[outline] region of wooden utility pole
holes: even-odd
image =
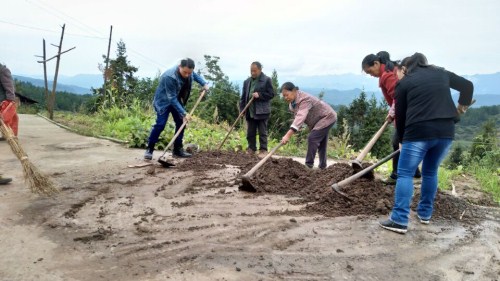
[[[58,54],[48,59],[44,59],[43,61],[39,61],[37,62],[46,64],[45,63],[55,58],[57,58],[56,62],[55,75],[53,80],[53,84],[52,91],[50,95],[47,100],[47,108],[49,113],[49,117],[52,121],[53,119],[53,113],[55,105],[55,95],[56,91],[59,68],[61,55],[72,50],[76,48],[76,47],[71,48],[65,51],[61,52],[63,39],[64,38],[65,24],[62,27],[62,31],[59,45],[57,45],[51,44],[54,46],[58,48]],[[44,57],[45,55],[45,50],[44,52]]]
[[[49,104],[48,85],[47,73],[46,58],[46,48],[45,39],[43,39],[43,55],[41,56],[35,56],[42,58],[43,62],[42,60],[44,71],[44,77],[45,95],[45,101],[47,108],[48,111],[49,109]]]
[[[103,98],[106,96],[107,78],[107,73],[109,62],[110,51],[112,38],[112,33],[113,27],[111,24],[110,28],[110,32],[108,45],[107,54],[105,62],[105,67],[103,73],[104,82],[103,86],[103,90],[102,94]]]

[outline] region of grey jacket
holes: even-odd
[[[0,64],[0,102],[7,100],[15,101],[15,88],[14,81],[11,74],[10,70],[4,65]]]
[[[270,115],[271,111],[270,101],[275,95],[274,89],[272,85],[272,80],[267,76],[263,73],[261,73],[255,86],[255,92],[258,92],[260,97],[258,99],[254,99],[254,119],[261,120],[268,119]],[[248,97],[252,78],[251,77],[244,81],[243,87],[242,94],[240,98],[240,113],[246,105],[248,101]],[[250,118],[249,112],[246,113],[246,119]]]

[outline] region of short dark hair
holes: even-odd
[[[298,90],[300,89],[291,82],[286,82],[281,86],[280,91],[286,90],[289,91]]]
[[[195,68],[195,64],[193,60],[189,58],[184,58],[186,59],[182,59],[180,65],[182,67],[188,67],[189,69],[193,69]]]
[[[257,61],[253,61],[251,65],[255,65],[259,70],[262,70],[262,66],[263,67],[261,63]]]

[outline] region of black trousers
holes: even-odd
[[[268,119],[259,120],[251,118],[247,118],[247,134],[248,148],[254,151],[258,150],[256,142],[257,130],[259,135],[259,140],[260,150],[267,151],[268,137]]]

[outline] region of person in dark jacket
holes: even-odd
[[[456,116],[460,112],[464,112],[471,103],[473,92],[473,84],[468,80],[442,68],[427,64],[427,60],[423,54],[416,53],[403,65],[405,74],[396,86],[395,95],[396,103],[395,110],[397,134],[402,143],[398,169],[398,177],[395,190],[394,206],[388,220],[380,222],[380,226],[385,229],[400,233],[406,233],[408,224],[411,202],[413,195],[413,174],[418,164],[422,161],[422,179],[420,200],[417,209],[417,216],[421,223],[428,224],[432,215],[438,180],[437,174],[439,165],[448,152],[454,137]],[[454,89],[460,92],[458,109],[452,100],[450,88]]]
[[[186,122],[191,118],[184,108],[189,98],[192,86],[193,80],[203,86],[204,90],[208,90],[208,84],[201,76],[194,72],[195,64],[191,58],[181,60],[179,65],[172,68],[163,73],[160,78],[159,84],[156,90],[153,103],[157,116],[156,123],[152,128],[148,141],[148,146],[143,158],[147,160],[152,160],[155,145],[158,141],[160,134],[164,129],[168,119],[169,114],[172,114],[176,127],[176,133],[185,121]],[[184,128],[174,143],[173,155],[179,157],[189,157],[192,155],[183,149],[183,142]]]
[[[253,62],[250,69],[251,77],[244,81],[243,85],[242,94],[240,100],[240,113],[253,96],[254,98],[253,102],[246,112],[247,128],[248,153],[255,153],[257,149],[256,138],[257,130],[259,134],[259,156],[262,157],[267,154],[268,134],[268,130],[267,126],[271,111],[270,101],[275,95],[274,89],[272,85],[272,80],[262,72],[262,65],[258,62]]]
[[[398,78],[396,74],[398,69],[398,62],[391,60],[389,52],[381,51],[376,54],[370,54],[365,57],[362,62],[362,70],[373,77],[379,78],[379,85],[384,97],[390,108],[386,120],[393,123],[396,127],[395,108],[395,88],[398,81]],[[392,158],[392,174],[384,182],[388,184],[395,184],[397,179],[397,170],[399,157],[399,153]],[[398,150],[400,141],[395,130],[392,139],[392,145],[394,151]],[[421,174],[418,166],[413,177],[420,178]]]

